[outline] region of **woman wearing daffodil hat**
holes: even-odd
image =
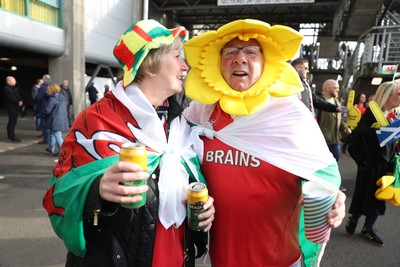
[[[210,254],[213,267],[260,266],[300,266],[302,251],[307,266],[317,266],[324,244],[313,244],[302,238],[299,245],[298,234],[301,222],[301,180],[321,181],[337,190],[341,182],[337,164],[329,150],[314,118],[296,96],[303,89],[297,74],[287,61],[294,56],[303,38],[296,30],[280,25],[273,26],[257,20],[245,19],[229,23],[214,31],[210,31],[193,38],[184,44],[186,58],[190,68],[184,87],[188,97],[194,100],[183,114],[193,124],[192,133],[195,140],[195,149],[202,163],[202,169],[209,185],[209,190],[215,199],[216,214],[211,231]],[[345,213],[343,193],[339,192],[333,209],[328,212],[327,223],[336,228],[341,222]]]

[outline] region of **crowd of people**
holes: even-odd
[[[63,80],[61,84],[54,83],[49,74],[44,74],[42,79],[38,79],[32,89],[32,96],[34,105],[34,118],[37,130],[41,131],[39,144],[49,145],[45,150],[49,152],[52,156],[57,156],[63,142],[63,132],[65,133],[69,128],[72,122],[71,116],[72,96],[72,92],[68,85],[68,80]]]
[[[319,266],[325,246],[308,241],[304,235],[302,196],[302,185],[309,180],[337,190],[336,201],[326,215],[326,222],[332,228],[338,227],[346,217],[345,196],[339,169],[342,134],[363,137],[364,142],[359,146],[364,155],[358,163],[356,183],[345,230],[353,236],[361,215],[367,216],[360,234],[377,246],[385,245],[374,229],[377,218],[385,213],[385,202],[375,199],[376,181],[386,173],[396,152],[396,144],[379,148],[374,127],[377,120],[367,103],[365,93],[360,93],[356,105],[362,115],[359,125],[352,131],[341,118],[345,107],[339,98],[340,85],[337,80],[327,79],[316,93],[308,83],[309,61],[302,58],[293,59],[301,44],[302,36],[292,28],[251,19],[237,20],[187,40],[187,30],[183,27],[169,29],[151,19],[138,21],[124,32],[113,51],[124,73],[123,78],[111,92],[108,84],[104,85],[104,97],[99,100],[97,88],[91,83],[86,87],[91,105],[75,117],[73,113],[73,92],[66,79],[57,85],[47,73],[32,86],[36,130],[42,131],[40,144],[48,144],[47,151],[58,158],[43,203],[55,232],[67,246],[66,266],[166,266],[194,266],[195,259],[209,252],[212,267],[267,266]],[[187,226],[186,191],[190,182],[204,182],[210,194],[199,217],[202,231],[194,231]],[[14,77],[8,76],[4,89],[9,117],[7,128],[8,140],[21,142],[14,132],[24,103]],[[373,98],[389,120],[393,119],[393,110],[400,106],[400,85],[393,81],[381,84]],[[137,164],[118,161],[123,143],[138,142],[144,145],[149,156],[147,170]],[[139,209],[124,208],[123,204],[140,202],[142,192],[147,192],[146,204]],[[183,108],[178,97],[183,89],[191,102]],[[141,186],[127,186],[123,183],[146,179],[148,184]]]
[[[55,152],[54,142],[56,142],[58,149],[61,147],[64,133],[71,127],[74,120],[73,101],[73,92],[69,85],[69,81],[65,79],[59,84],[53,82],[49,74],[45,74],[43,77],[36,79],[31,88],[30,94],[31,98],[30,100],[36,130],[41,132],[38,137],[41,139],[37,143],[49,145],[45,150],[57,157],[58,152]],[[6,84],[2,91],[9,119],[7,125],[7,137],[12,142],[19,142],[24,141],[16,135],[15,130],[17,123],[19,117],[23,117],[27,114],[26,103],[30,101],[25,101],[22,90],[17,84],[17,79],[13,76],[7,76],[5,80]],[[95,103],[98,99],[98,92],[92,82],[87,91],[89,100],[91,104]],[[111,89],[107,83],[105,86],[104,95]],[[54,99],[57,99],[57,105],[55,105]],[[68,122],[65,125],[64,121]],[[49,85],[51,88],[49,92]]]

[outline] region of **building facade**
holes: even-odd
[[[27,107],[32,107],[33,103],[30,92],[35,80],[47,73],[51,75],[53,82],[61,84],[62,80],[67,79],[73,92],[74,114],[79,113],[85,106],[85,89],[89,80],[96,82],[95,77],[107,77],[112,83],[118,77],[119,65],[113,55],[113,48],[124,31],[131,25],[133,21],[147,17],[147,1],[116,0],[0,0],[0,89],[5,86],[5,77],[11,75],[17,79],[18,84],[23,91],[24,101]]]

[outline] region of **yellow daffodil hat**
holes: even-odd
[[[296,71],[287,61],[294,57],[299,48],[303,38],[300,33],[289,27],[281,25],[271,26],[267,23],[252,19],[244,19],[231,22],[221,27],[216,31],[206,32],[187,41],[184,45],[184,49],[187,62],[191,68],[188,74],[185,85],[185,91],[188,97],[204,104],[213,104],[218,102],[224,111],[233,115],[251,115],[265,106],[270,95],[280,97],[296,94],[302,91],[303,87]],[[261,45],[265,61],[263,72],[259,80],[247,90],[240,92],[233,89],[225,82],[220,69],[220,58],[221,50],[225,44],[236,38],[245,41],[256,39]]]

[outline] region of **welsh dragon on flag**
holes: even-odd
[[[170,124],[168,142],[164,131],[165,119],[160,119],[155,110],[139,88],[132,84],[123,89],[120,82],[113,92],[81,113],[68,133],[63,144],[58,162],[54,168],[52,177],[49,184],[49,188],[45,195],[43,204],[48,213],[50,220],[55,232],[64,242],[68,250],[79,256],[85,255],[86,251],[83,229],[83,212],[86,198],[94,180],[100,177],[108,167],[119,161],[119,152],[122,144],[128,142],[139,142],[145,145],[148,151],[148,166],[151,174],[159,165],[161,170],[159,177],[159,219],[165,228],[175,225],[180,226],[186,217],[186,209],[183,203],[189,181],[189,175],[196,180],[205,182],[204,178],[201,173],[198,159],[192,148],[192,143],[189,137],[190,128],[183,116],[177,116]]]

